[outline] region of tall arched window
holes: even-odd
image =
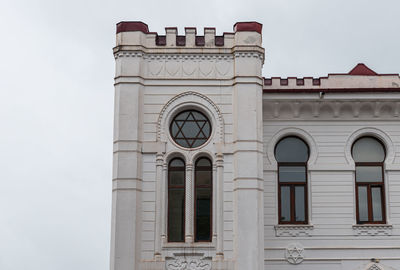
[[[202,157],[197,160],[195,164],[195,204],[194,208],[195,208],[194,218],[195,222],[195,234],[194,238],[196,242],[205,241],[211,241],[212,229],[211,225],[212,223],[212,165],[211,161],[207,158]]]
[[[279,215],[279,224],[307,224],[308,220],[307,197],[307,163],[309,156],[309,151],[308,147],[304,141],[297,137],[292,136],[284,138],[277,143],[275,150],[275,157],[278,163],[278,197],[279,205],[278,209]]]
[[[355,162],[356,170],[355,180],[356,186],[356,208],[357,224],[370,223],[385,223],[384,190],[384,173],[383,166],[386,155],[385,153],[385,149],[381,142],[372,137],[362,137],[355,142],[352,147],[352,155]]]
[[[183,160],[179,158],[176,158],[170,161],[168,169],[168,242],[184,242],[185,226],[185,164]]]

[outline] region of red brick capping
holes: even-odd
[[[259,33],[260,35],[262,32],[262,24],[261,24],[257,22],[237,22],[234,26],[234,30],[235,32],[246,31],[254,31]]]
[[[148,33],[149,33],[148,25],[142,22],[138,21],[122,21],[117,24],[116,34],[117,32],[117,34],[121,32],[140,31],[147,34]]]
[[[359,63],[347,74],[352,75],[359,75],[370,76],[374,76],[378,75],[377,73],[369,68],[364,64],[363,63]]]

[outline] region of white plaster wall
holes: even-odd
[[[272,270],[294,269],[298,270],[305,269],[326,269],[339,270],[364,269],[359,267],[370,262],[371,257],[381,259],[381,264],[387,266],[383,269],[400,269],[400,159],[400,126],[398,117],[372,117],[363,115],[357,118],[345,116],[333,118],[327,114],[309,115],[300,114],[296,120],[288,107],[282,109],[279,114],[272,116],[273,110],[264,103],[264,189],[265,269]],[[367,128],[380,131],[390,139],[393,146],[393,157],[386,165],[385,180],[387,223],[392,225],[392,230],[386,230],[390,235],[379,234],[374,236],[356,235],[357,231],[352,228],[356,224],[355,213],[354,164],[346,156],[346,147],[352,146],[348,142],[349,138],[358,130]],[[316,154],[315,160],[310,161],[308,174],[309,222],[313,227],[306,231],[308,235],[280,237],[276,236],[275,227],[278,223],[277,178],[276,164],[270,150],[277,134],[285,134],[284,130],[290,135],[296,134],[300,136],[307,135],[316,145],[308,145]],[[289,264],[285,258],[285,248],[292,243],[300,243],[304,248],[304,261],[297,265]]]

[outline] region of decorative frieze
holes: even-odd
[[[186,256],[183,258],[166,258],[166,269],[169,270],[211,270],[211,258],[186,257]]]
[[[378,101],[376,100],[350,101],[326,100],[322,101],[316,99],[314,100],[264,100],[264,117],[267,119],[272,119],[276,118],[281,119],[317,119],[321,118],[326,119],[336,119],[340,118],[351,119],[357,118],[370,119],[375,119],[393,117],[399,118],[399,104],[396,102],[386,100]]]
[[[313,227],[313,225],[276,225],[275,228],[275,233],[277,237],[307,237],[312,235]]]
[[[387,225],[383,224],[379,225],[375,225],[370,224],[372,225],[353,225],[353,229],[354,235],[361,236],[388,236],[392,235],[392,225]]]

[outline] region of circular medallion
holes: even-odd
[[[171,136],[176,143],[181,146],[187,148],[195,148],[200,146],[204,144],[209,139],[211,132],[211,126],[210,122],[206,116],[198,111],[192,110],[188,110],[180,113],[175,116],[170,125],[170,132]]]

